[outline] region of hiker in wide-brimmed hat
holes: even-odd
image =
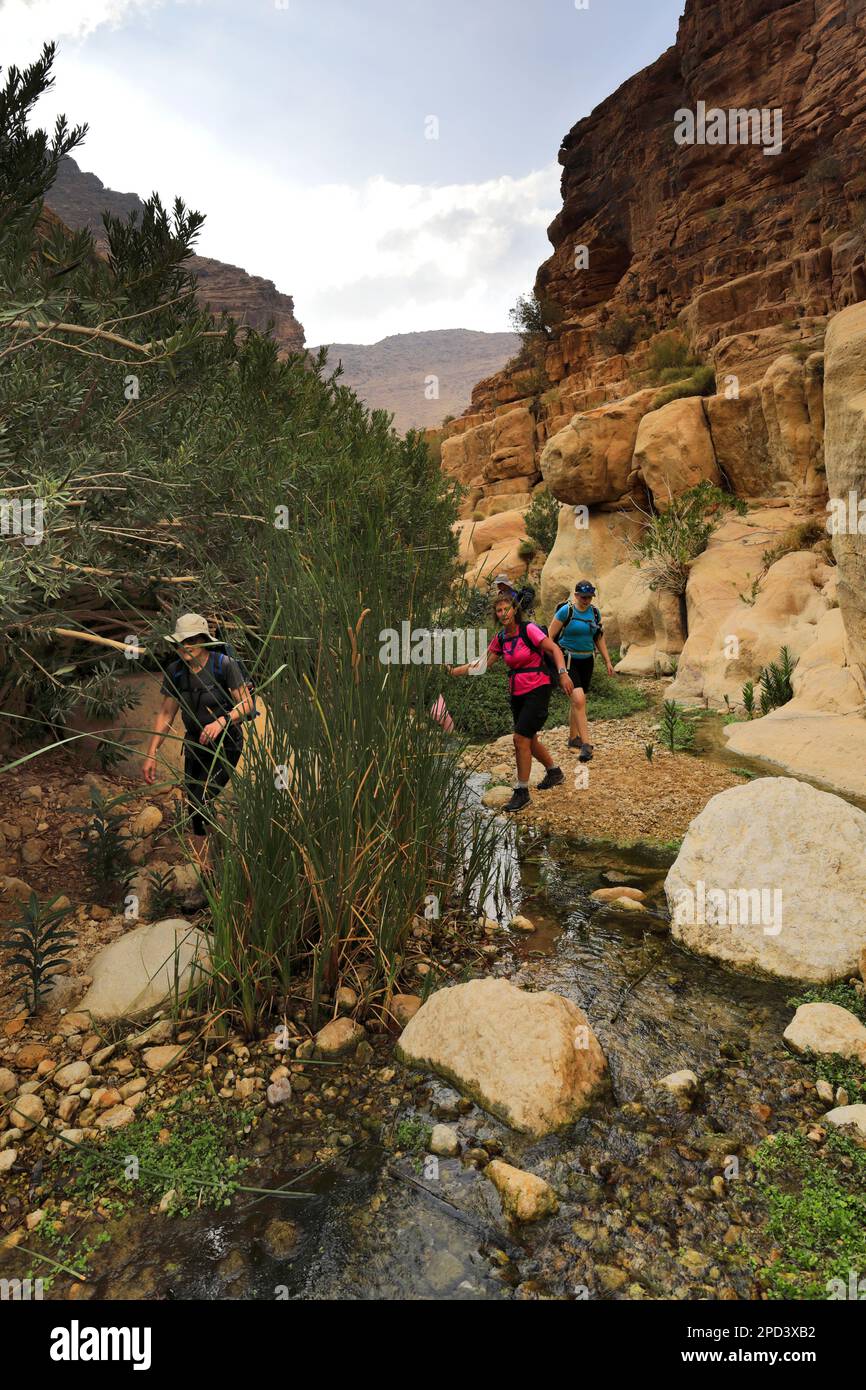
[[[207,619],[198,613],[181,615],[168,639],[180,658],[166,666],[161,691],[163,697],[143,765],[143,778],[148,785],[155,783],[157,772],[156,754],[181,709],[184,726],[184,759],[185,793],[190,815],[193,849],[203,863],[209,823],[208,803],[225,785],[241,754],[243,744],[242,722],[256,713],[248,677],[230,649],[213,637]]]

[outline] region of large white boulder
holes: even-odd
[[[410,1021],[396,1046],[401,1061],[432,1070],[452,1082],[484,1108],[514,1129],[540,1137],[574,1121],[606,1082],[605,1056],[582,1010],[571,1001],[550,992],[527,993],[501,979],[486,978],[443,989],[432,995]]]
[[[87,968],[93,982],[77,1009],[99,1019],[137,1018],[184,996],[189,988],[203,979],[209,967],[208,936],[182,919],[169,919],[134,928],[100,951]]]
[[[866,814],[840,798],[790,778],[766,778],[729,789],[713,797],[689,827],[677,859],[667,875],[665,889],[672,916],[672,936],[689,949],[744,970],[815,984],[855,975],[866,934]]]

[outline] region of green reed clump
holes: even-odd
[[[243,771],[234,778],[232,811],[216,829],[218,877],[210,896],[216,1004],[232,1010],[250,1032],[284,1002],[299,974],[308,977],[314,1023],[322,996],[343,982],[362,987],[367,1000],[385,999],[398,980],[412,919],[432,893],[441,914],[475,902],[495,859],[490,821],[468,811],[460,744],[430,718],[431,706],[446,686],[442,666],[393,660],[388,633],[435,628],[453,573],[452,504],[421,443],[381,433],[374,415],[371,428],[358,419],[335,453],[321,431],[288,464],[284,483],[257,506],[266,517],[282,502],[289,507],[289,525],[263,527],[255,555],[260,612],[259,647],[253,674],[268,716],[262,732],[248,726]]]

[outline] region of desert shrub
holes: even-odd
[[[692,356],[688,340],[685,335],[678,330],[669,330],[656,338],[649,347],[647,359],[648,368],[659,382],[672,381],[678,378],[668,374],[674,372],[679,376],[688,375],[696,364]]]
[[[672,500],[667,509],[651,516],[646,523],[642,537],[632,548],[632,560],[643,569],[652,590],[684,595],[691,566],[696,558],[705,550],[710,536],[726,510],[735,510],[740,514],[747,512],[746,504],[705,481]]]
[[[788,528],[781,536],[775,545],[763,553],[762,562],[765,572],[774,564],[786,555],[808,549],[819,542],[823,542],[829,540],[825,523],[816,518]]]
[[[524,525],[528,535],[545,554],[549,554],[553,547],[557,537],[560,505],[553,495],[545,491],[535,493],[529,507],[524,515]]]
[[[610,354],[623,354],[629,351],[636,342],[640,325],[638,318],[625,313],[618,313],[596,330],[596,338],[600,346]]]
[[[695,368],[690,375],[680,380],[674,381],[659,391],[653,401],[653,409],[658,409],[674,400],[687,397],[712,395],[715,390],[715,369],[708,365],[702,365]]]

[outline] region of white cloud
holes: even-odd
[[[81,40],[103,25],[118,25],[133,14],[162,5],[165,0],[0,0],[0,38],[5,62],[23,63],[33,58],[46,40],[63,38]]]
[[[208,217],[197,250],[273,280],[280,290],[292,294],[309,342],[371,342],[391,333],[454,327],[507,331],[509,310],[518,294],[531,289],[539,263],[550,253],[545,230],[560,206],[558,164],[518,177],[506,175],[479,182],[441,185],[396,182],[379,176],[356,184],[301,184],[257,149],[255,131],[242,121],[230,90],[205,109],[190,103],[184,117],[159,68],[109,69],[85,43],[56,64],[56,86],[40,103],[35,116],[46,128],[62,110],[72,123],[89,122],[90,132],[75,159],[110,187],[147,197],[154,189],[168,202],[177,194]],[[66,0],[38,0],[32,10],[77,8],[79,23],[118,20],[152,0],[84,0],[75,8]],[[0,13],[0,41],[2,37],[9,0]]]

